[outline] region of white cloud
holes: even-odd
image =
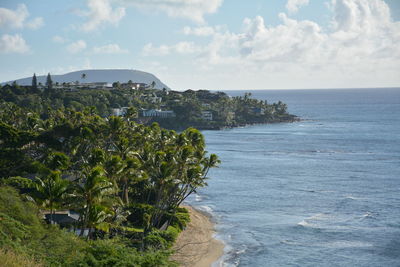
[[[189,27],[187,26],[183,28],[183,33],[186,35],[204,36],[210,36],[214,34],[215,33],[215,29],[212,27],[207,26],[201,27]]]
[[[245,27],[245,33],[239,39],[238,46],[241,56],[245,59],[254,62],[303,62],[307,58],[314,59],[320,47],[325,45],[328,38],[322,31],[319,25],[311,21],[298,21],[287,18],[285,14],[281,13],[280,17],[283,23],[277,27],[265,27],[263,18],[259,16],[253,19],[247,19],[244,21]]]
[[[8,9],[4,8],[0,8],[0,27],[23,28],[25,19],[29,16],[29,13],[27,9],[26,5],[20,3],[15,11]]]
[[[25,53],[29,52],[30,49],[21,35],[17,34],[13,35],[5,34],[1,36],[0,43],[0,53],[6,53],[4,54],[13,53]]]
[[[195,53],[201,51],[201,48],[193,43],[194,42],[186,42],[184,41],[170,46],[166,45],[155,46],[151,43],[146,44],[143,48],[143,55],[148,56],[162,56],[167,55],[172,53],[185,54],[190,54]]]
[[[26,26],[27,28],[35,30],[38,29],[44,25],[44,21],[42,17],[37,17],[32,20],[26,23]]]
[[[27,8],[25,4],[19,4],[16,10],[15,11],[10,9],[4,8],[0,8],[0,28],[6,28],[21,29],[25,27],[31,29],[37,29],[44,25],[44,22],[42,17],[37,17],[30,21],[25,20],[29,17],[29,13]]]
[[[309,0],[288,0],[287,4],[286,5],[287,11],[288,9],[289,14],[292,14],[297,13],[300,7],[305,6],[309,4]]]
[[[118,44],[110,44],[106,45],[97,47],[94,47],[93,52],[97,54],[120,54],[129,53],[129,51],[124,49],[121,49]]]
[[[204,14],[210,14],[215,13],[222,4],[224,0],[145,0],[147,1],[139,0],[119,0],[127,4],[130,4],[142,9],[153,12],[158,11],[166,13],[169,17],[176,17],[188,19],[192,20],[198,23],[204,23]]]
[[[86,42],[82,40],[77,40],[79,41],[74,42],[67,46],[67,51],[72,54],[74,54],[78,53],[82,51],[87,48]]]
[[[261,15],[251,19],[245,19],[243,23],[243,30],[239,32],[231,32],[227,30],[209,31],[204,36],[209,40],[207,44],[201,47],[193,43],[192,53],[197,53],[196,60],[192,66],[204,75],[208,77],[207,82],[218,84],[222,80],[227,82],[232,81],[233,88],[244,87],[248,86],[262,88],[268,86],[279,88],[335,87],[396,86],[400,85],[400,22],[393,21],[390,15],[390,9],[383,0],[331,0],[331,5],[333,12],[331,28],[325,28],[315,22],[308,20],[297,20],[289,18],[284,13],[278,14],[282,22],[275,26],[267,26]],[[163,54],[178,53],[174,45],[153,47],[150,43],[144,50],[149,54]],[[202,36],[201,32],[191,28],[186,28],[182,33]],[[206,87],[211,85],[204,85],[205,80],[200,78],[198,86]],[[240,75],[240,79],[231,78]]]
[[[166,55],[170,53],[170,47],[166,45],[162,45],[158,47],[155,46],[151,43],[149,43],[144,46],[142,51],[143,55],[148,56],[152,55],[155,56],[162,56]]]
[[[88,17],[88,21],[82,25],[81,29],[84,31],[92,31],[96,29],[101,25],[105,23],[110,23],[114,25],[117,25],[121,19],[125,16],[125,8],[120,7],[113,9],[110,3],[110,0],[88,0],[88,5],[89,11],[80,12],[84,16]]]
[[[62,37],[57,35],[56,35],[52,37],[52,41],[56,43],[65,43],[66,40]]]
[[[178,53],[181,54],[190,54],[195,53],[200,51],[200,47],[196,46],[193,42],[180,42],[175,45],[171,47],[174,50]]]

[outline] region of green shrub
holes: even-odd
[[[72,234],[60,229],[54,225],[46,225],[38,216],[38,208],[32,203],[22,201],[15,189],[2,186],[0,189],[0,246],[13,248],[16,253],[25,253],[41,259],[49,264],[66,264],[76,258],[82,257],[84,248],[87,246],[85,241]]]
[[[190,221],[190,215],[187,209],[185,208],[178,208],[176,213],[174,214],[176,215],[171,216],[171,225],[180,230],[183,230],[187,225]]]
[[[178,236],[178,235],[180,231],[176,228],[172,226],[169,226],[166,231],[161,231],[160,235],[168,242],[168,246],[171,247],[175,241]]]
[[[28,238],[29,238],[29,228],[20,222],[16,220],[4,213],[0,212],[0,246],[9,246],[13,247],[15,242],[16,243],[20,243]]]
[[[0,181],[2,185],[6,185],[11,186],[19,190],[20,193],[25,193],[29,192],[33,189],[34,185],[33,181],[30,179],[18,176],[14,177],[10,177],[1,179]]]
[[[144,245],[147,249],[164,249],[168,247],[168,243],[166,239],[163,237],[161,233],[163,231],[156,230],[154,230],[150,233],[143,239]]]
[[[129,210],[130,214],[127,218],[128,221],[132,226],[141,227],[148,224],[149,216],[154,208],[153,206],[148,204],[142,203],[133,203],[135,204],[131,204],[128,208],[128,212]]]
[[[177,266],[168,260],[170,253],[163,251],[149,251],[140,253],[136,249],[128,247],[119,239],[113,240],[98,240],[90,242],[90,246],[86,249],[84,258],[71,263],[71,266],[94,266],[98,267],[115,266],[138,266],[142,267],[167,266]]]
[[[144,243],[146,248],[161,249],[167,249],[171,247],[174,243],[180,231],[176,228],[172,226],[169,226],[166,231],[154,230],[150,233],[144,238]]]
[[[8,220],[12,219],[18,222],[26,227],[27,234],[29,234],[30,238],[37,238],[43,234],[43,224],[37,215],[39,214],[38,209],[34,204],[34,203],[22,201],[19,194],[14,188],[4,186],[0,186],[0,213],[7,215],[9,219],[3,223],[0,219],[0,224],[5,224]],[[12,235],[10,238],[13,239]]]
[[[10,266],[40,266],[39,261],[45,266],[91,266],[95,267],[110,266],[139,266],[143,267],[164,266],[177,266],[168,260],[170,252],[166,250],[177,236],[177,229],[171,226],[165,231],[156,231],[150,234],[146,239],[150,247],[156,247],[161,250],[156,251],[148,250],[142,253],[133,248],[128,246],[129,242],[117,238],[104,240],[87,241],[73,234],[61,229],[56,225],[46,225],[38,216],[38,209],[34,204],[21,199],[16,190],[10,187],[0,186],[0,267],[5,262]],[[7,261],[2,259],[8,257]]]

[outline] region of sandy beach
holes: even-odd
[[[188,267],[208,267],[222,256],[224,247],[223,243],[213,238],[214,232],[215,234],[214,225],[211,221],[209,216],[196,210],[191,207],[186,206],[190,213],[191,221],[187,227],[179,236],[174,247],[175,253],[171,258],[181,264],[181,266]]]

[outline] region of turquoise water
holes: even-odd
[[[304,121],[287,124],[260,125],[219,131],[204,131],[208,151],[219,155],[223,163],[210,173],[209,186],[190,199],[190,203],[213,214],[217,222],[218,237],[226,243],[225,256],[219,265],[226,266],[400,266],[400,89],[350,89],[342,90],[253,91],[253,96],[270,102],[281,100],[288,104],[290,112],[302,117]],[[244,93],[231,91],[230,96]]]

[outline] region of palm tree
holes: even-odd
[[[60,207],[69,187],[69,182],[66,180],[61,178],[61,172],[57,171],[53,171],[46,176],[42,178],[36,177],[34,181],[34,186],[35,190],[33,193],[34,198],[42,207],[50,209],[50,220],[53,224],[53,215],[56,208]]]
[[[82,182],[77,184],[75,192],[75,197],[76,203],[81,212],[81,235],[83,235],[84,229],[89,228],[90,233],[93,228],[100,228],[104,229],[101,224],[105,221],[105,219],[112,216],[111,207],[113,203],[109,201],[112,197],[115,191],[114,188],[113,183],[109,181],[105,175],[102,167],[98,166],[90,170],[85,176]]]

